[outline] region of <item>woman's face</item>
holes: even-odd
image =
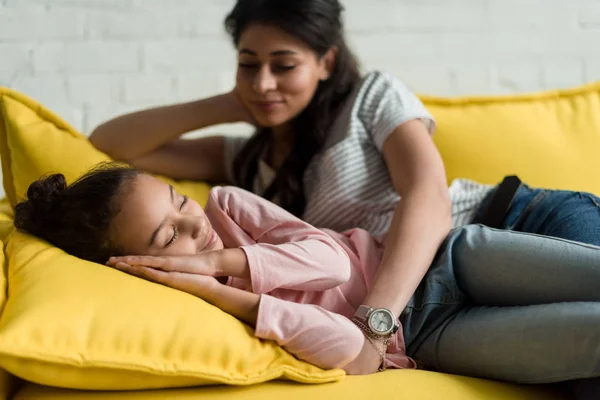
[[[111,240],[124,251],[126,255],[150,255],[154,256],[169,255],[190,255],[224,248],[221,240],[213,229],[202,207],[196,202],[178,193],[170,186],[149,175],[140,174],[130,183],[119,200],[120,211],[111,224]]]
[[[320,81],[328,78],[332,55],[328,54],[321,58],[306,44],[274,26],[255,23],[248,26],[241,35],[238,46],[238,66],[236,80],[236,91],[243,104],[261,127],[276,127],[288,122],[300,114],[311,101]]]

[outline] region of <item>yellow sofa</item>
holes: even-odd
[[[509,97],[467,98],[446,99],[423,96],[423,100],[437,119],[438,127],[435,139],[447,167],[448,182],[457,177],[466,177],[489,183],[497,182],[506,174],[516,173],[532,185],[600,193],[600,169],[596,168],[596,152],[600,145],[600,82],[575,89]],[[302,384],[288,380],[274,380],[252,385],[239,381],[233,386],[217,385],[179,389],[175,383],[168,389],[144,390],[80,390],[87,385],[68,385],[82,372],[72,368],[59,371],[66,376],[44,377],[44,366],[32,364],[30,359],[13,355],[10,363],[0,363],[21,376],[35,376],[39,379],[49,381],[56,378],[57,386],[66,386],[72,389],[47,386],[20,380],[0,369],[0,400],[42,399],[140,399],[164,399],[168,398],[221,400],[234,398],[270,400],[284,398],[288,399],[325,398],[369,399],[379,395],[394,399],[471,399],[560,400],[569,398],[567,394],[552,387],[524,386],[423,371],[394,370],[368,376],[351,376],[323,375],[318,371],[304,370],[308,375],[333,378],[336,382],[319,384]],[[21,196],[28,180],[34,179],[32,173],[18,168],[19,163],[27,162],[26,153],[7,153],[7,147],[28,145],[12,140],[1,143],[5,190],[9,199],[0,203],[0,221],[10,221],[15,201]],[[31,112],[27,118],[38,118],[40,124],[52,121],[56,128],[76,136],[72,128],[31,100],[12,91],[0,88],[0,106],[4,99],[17,100]],[[0,131],[37,129],[40,125],[31,121],[15,125],[14,115],[7,115],[14,104],[0,112]],[[5,297],[12,293],[5,288],[9,265],[4,262],[0,282],[0,318]],[[71,151],[86,142],[79,136]],[[188,190],[197,194],[205,190],[192,185]],[[126,386],[127,382],[114,386],[111,381],[104,389]],[[42,157],[49,147],[45,147],[34,157]],[[0,339],[6,336],[0,325]],[[5,222],[0,230],[11,229]],[[92,157],[97,161],[103,158],[97,154]],[[45,138],[53,132],[43,131]],[[156,387],[149,381],[145,387]]]

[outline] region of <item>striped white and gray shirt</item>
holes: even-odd
[[[335,230],[340,232],[357,227],[367,230],[376,237],[381,238],[387,233],[395,207],[400,199],[394,187],[382,154],[382,148],[388,136],[400,125],[410,120],[421,119],[432,133],[434,129],[434,119],[418,98],[401,82],[389,74],[377,71],[367,74],[348,100],[334,124],[322,151],[315,156],[307,168],[304,178],[306,206],[303,219],[314,226]],[[493,186],[483,185],[468,180],[457,180],[449,187],[453,205],[453,228],[471,222],[481,202]],[[225,162],[230,181],[234,182],[232,170],[233,160],[246,141],[247,137],[225,137]],[[255,183],[254,191],[261,195],[275,175],[266,163],[261,162]]]

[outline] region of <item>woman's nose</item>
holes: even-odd
[[[269,66],[261,67],[254,77],[253,88],[257,93],[264,94],[268,92],[268,91],[276,89],[276,80],[270,70]]]

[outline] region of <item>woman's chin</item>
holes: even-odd
[[[257,123],[260,128],[274,128],[284,124],[290,120],[286,116],[262,114],[263,115],[255,115],[254,117]]]

